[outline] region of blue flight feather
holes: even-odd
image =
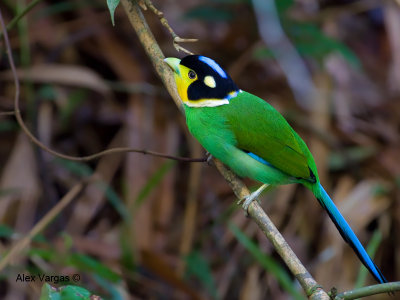
[[[319,184],[319,190],[315,193],[320,203],[326,210],[329,216],[337,228],[344,239],[353,249],[359,258],[375,278],[378,282],[383,283],[387,282],[386,279],[378,268],[367,253],[355,234],[350,227],[333,202],[320,183]],[[316,188],[318,189],[318,185]]]
[[[271,166],[272,165],[265,160],[253,153],[249,152],[247,154],[256,160],[266,165],[267,165]]]
[[[222,77],[225,78],[227,78],[227,75],[225,71],[213,60],[207,57],[203,56],[199,56],[198,58],[202,61],[208,65]]]

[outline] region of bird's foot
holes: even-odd
[[[242,206],[245,211],[247,217],[248,214],[248,209],[251,203],[258,198],[261,193],[270,185],[267,184],[263,184],[262,186],[255,191],[249,195],[238,201],[238,204]]]

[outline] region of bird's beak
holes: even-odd
[[[180,75],[179,65],[181,60],[177,58],[171,57],[169,57],[164,59],[164,63],[165,61],[171,69],[178,75]]]

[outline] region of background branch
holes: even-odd
[[[6,30],[8,31],[12,29],[18,22],[20,20],[29,12],[39,3],[43,0],[33,0],[18,14],[7,24]],[[5,33],[0,33],[0,39],[3,37],[1,36]]]
[[[294,97],[300,106],[308,110],[315,109],[315,106],[313,102],[314,99],[318,99],[315,94],[317,92],[307,67],[294,46],[290,40],[286,35],[279,18],[276,6],[274,1],[252,0],[254,11],[258,25],[259,34],[264,42],[272,52],[274,57],[284,73]]]
[[[11,71],[15,86],[14,111],[12,112],[0,112],[0,116],[14,115],[20,127],[33,143],[43,150],[57,157],[73,161],[78,161],[80,162],[94,160],[106,155],[131,152],[160,157],[185,162],[205,162],[207,158],[194,158],[178,157],[157,152],[126,147],[121,147],[109,149],[87,156],[73,156],[64,154],[54,150],[43,144],[39,139],[35,137],[26,125],[23,119],[19,108],[20,90],[20,84],[17,73],[7,32],[7,26],[6,28],[0,9],[0,23],[4,39]],[[30,10],[26,10],[27,13]]]
[[[346,299],[346,300],[357,299],[377,294],[389,293],[393,295],[394,290],[395,291],[399,291],[400,289],[400,283],[399,281],[397,282],[391,282],[383,284],[378,284],[364,287],[349,291],[344,292],[339,294],[334,298],[335,300]]]
[[[329,299],[329,297],[312,277],[296,256],[277,229],[256,201],[254,201],[250,206],[248,211],[250,216],[257,224],[274,246],[277,251],[298,280],[310,299]],[[121,2],[127,14],[129,19],[154,67],[177,106],[182,110],[182,104],[177,92],[172,72],[166,65],[163,60],[165,58],[152,33],[145,19],[137,2],[128,0],[122,0]],[[222,175],[227,180],[238,199],[242,199],[249,194],[249,191],[242,181],[219,161],[214,159],[215,164]]]
[[[27,249],[32,239],[38,234],[43,231],[45,227],[49,225],[52,220],[61,212],[65,209],[67,205],[71,203],[81,192],[85,187],[90,180],[79,183],[72,188],[42,219],[32,228],[28,234],[27,234],[15,244],[5,256],[1,259],[0,264],[0,272],[19,254],[23,251]]]

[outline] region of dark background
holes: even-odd
[[[0,118],[0,252],[2,256],[38,222],[77,183],[95,173],[101,179],[90,185],[0,273],[0,298],[5,299],[38,299],[43,282],[17,283],[17,274],[80,275],[82,279],[76,284],[108,299],[288,299],[291,292],[275,279],[283,272],[288,274],[283,280],[295,290],[302,291],[270,244],[253,222],[245,218],[229,186],[215,168],[203,163],[182,163],[140,154],[116,154],[85,163],[80,163],[59,159],[37,148],[20,129],[14,118],[3,114]],[[398,1],[319,1],[313,0],[277,1],[277,13],[287,42],[293,47],[295,58],[287,70],[281,66],[288,57],[280,57],[280,52],[263,42],[252,1],[240,0],[186,1],[155,1],[154,5],[164,13],[171,26],[181,38],[199,38],[197,43],[181,44],[192,52],[212,57],[229,72],[240,88],[264,98],[283,114],[308,145],[315,158],[322,183],[362,242],[376,251],[374,260],[389,280],[399,279],[399,211],[400,155],[399,140],[400,118],[400,9]],[[78,156],[88,155],[111,147],[126,146],[180,156],[202,157],[204,152],[187,131],[184,119],[162,85],[129,22],[121,5],[116,9],[114,28],[105,1],[95,0],[42,1],[8,32],[21,83],[21,111],[30,129],[43,143],[63,153]],[[299,185],[281,186],[263,196],[262,205],[303,263],[325,290],[335,287],[340,291],[375,282],[369,274],[364,281],[358,258],[346,244],[312,195]],[[14,87],[3,41],[0,45],[0,110],[5,113],[13,109]],[[185,56],[173,48],[171,35],[150,10],[143,12],[165,56]],[[0,5],[6,24],[27,5],[27,1],[4,0]],[[288,74],[295,74],[301,65],[305,72],[288,80]],[[259,183],[246,181],[252,189]],[[277,32],[272,25],[267,31]]]

